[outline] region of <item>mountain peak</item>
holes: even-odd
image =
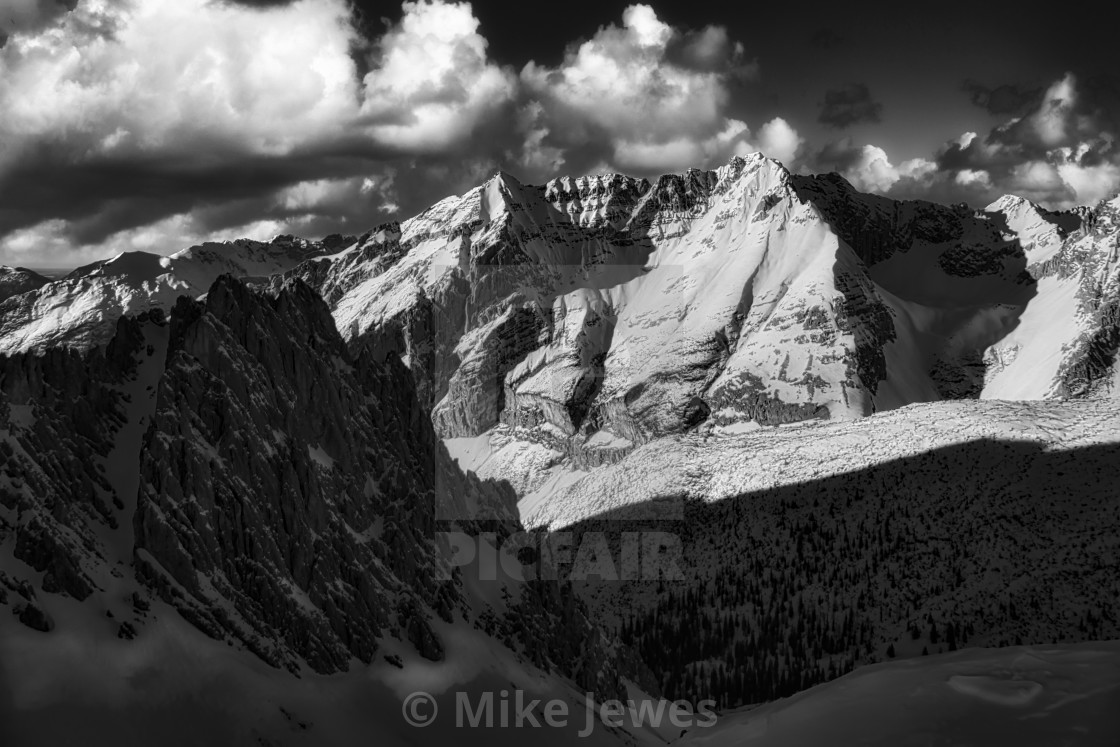
[[[20,267],[14,267],[0,266],[0,303],[9,298],[30,291],[37,290],[50,282],[49,278],[43,276],[31,270]]]
[[[1028,208],[1038,213],[1040,207],[1033,202],[1021,196],[1010,194],[1005,194],[984,208],[984,212],[1001,212],[1005,213],[1024,210]]]

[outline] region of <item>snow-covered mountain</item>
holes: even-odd
[[[447,198],[411,220],[379,226],[357,240],[336,236],[315,243],[282,236],[268,244],[246,241],[196,247],[168,257],[134,252],[92,265],[0,306],[0,352],[36,349],[55,343],[83,348],[106,341],[119,314],[157,307],[168,310],[180,294],[198,296],[223,272],[249,278],[287,272],[300,276],[326,299],[346,340],[403,354],[444,437],[477,436],[499,422],[536,425],[534,433],[579,461],[602,462],[623,446],[691,428],[699,422],[774,424],[826,417],[846,419],[916,402],[953,398],[1035,399],[1111,391],[1116,377],[1117,200],[1075,212],[1050,213],[1020,198],[1006,197],[981,211],[861,194],[836,175],[804,178],[757,154],[711,172],[691,171],[650,181],[613,174],[559,180],[531,187],[504,173],[462,196]]]
[[[899,346],[911,340],[910,356],[925,351],[938,397],[980,397],[992,399],[1040,399],[1114,393],[1117,373],[1116,356],[1120,336],[1116,308],[1120,295],[1120,224],[1117,220],[1120,197],[1088,209],[1055,214],[1018,197],[1006,196],[979,212],[919,202],[898,202],[859,193],[839,177],[797,177],[801,191],[818,206],[838,232],[867,261],[870,276],[881,289],[892,295]],[[888,372],[903,368],[888,361]]]
[[[25,282],[23,291],[0,296],[0,353],[11,353],[62,345],[83,350],[109,342],[120,316],[155,308],[170,310],[180,295],[197,297],[203,294],[220,275],[230,274],[240,278],[261,280],[290,269],[309,257],[324,253],[350,240],[339,236],[329,237],[322,242],[312,242],[289,236],[281,236],[268,243],[245,240],[196,246],[165,256],[140,251],[128,252],[78,268],[57,281]]]
[[[921,402],[949,399],[1040,399],[1114,391],[1119,333],[1114,302],[1120,282],[1114,200],[1079,212],[1051,213],[1018,198],[1005,198],[983,210],[863,195],[837,175],[794,176],[776,162],[756,155],[713,171],[661,177],[655,183],[617,175],[561,179],[533,188],[504,173],[459,198],[448,198],[412,220],[381,226],[341,252],[312,259],[292,271],[322,293],[350,344],[400,354],[412,371],[440,434],[471,454],[505,452],[500,472],[524,496],[570,480],[576,472],[618,460],[637,445],[706,425],[732,429],[820,419],[848,419]]]
[[[980,210],[864,195],[836,175],[800,176],[759,155],[652,181],[608,174],[525,185],[504,173],[409,220],[381,225],[360,237],[203,245],[166,257],[134,252],[81,268],[54,283],[29,278],[0,307],[0,670],[43,670],[52,687],[8,689],[15,700],[80,719],[56,685],[71,671],[95,679],[83,652],[102,646],[136,658],[136,670],[106,665],[118,682],[158,676],[160,656],[181,662],[191,688],[162,681],[156,695],[195,698],[198,682],[223,678],[272,693],[264,705],[229,696],[257,719],[240,741],[332,743],[331,720],[359,730],[377,722],[292,680],[292,674],[323,684],[347,704],[366,696],[385,719],[412,690],[436,688],[449,708],[456,688],[526,687],[568,698],[584,689],[611,695],[638,688],[694,701],[711,696],[723,710],[791,694],[870,663],[966,647],[1120,636],[1114,567],[1120,552],[1120,366],[1120,197],[1077,212],[1053,213],[1011,196]],[[681,540],[684,577],[675,583],[485,583],[474,566],[452,571],[443,529],[498,542],[523,528],[619,540],[620,531],[667,531]],[[108,690],[132,712],[161,713],[147,696]],[[35,717],[0,700],[0,715],[34,732]],[[603,743],[661,740],[654,734],[609,733]],[[388,743],[415,743],[415,731],[387,734]]]
[[[0,266],[0,302],[17,295],[30,291],[36,290],[49,282],[49,279],[27,268]]]

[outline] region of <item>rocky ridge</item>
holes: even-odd
[[[255,290],[226,274],[216,281],[202,302],[182,297],[167,319],[159,310],[120,318],[108,345],[84,353],[62,348],[0,358],[0,602],[25,625],[45,631],[76,625],[75,616],[107,615],[121,638],[140,637],[172,609],[212,637],[246,649],[273,665],[293,671],[339,672],[405,645],[427,660],[441,661],[447,654],[446,632],[460,626],[477,629],[537,666],[563,674],[590,690],[619,693],[619,674],[641,675],[600,635],[561,585],[545,583],[485,591],[452,566],[442,530],[502,536],[520,529],[510,488],[461,473],[434,435],[427,413],[418,403],[410,375],[397,359],[352,358],[322,300],[300,280]]]
[[[58,280],[25,284],[23,292],[0,296],[0,353],[14,353],[62,345],[80,350],[106,344],[114,334],[116,322],[122,315],[158,308],[168,312],[180,295],[201,296],[219,276],[225,274],[261,281],[290,268],[310,257],[329,251],[349,240],[340,236],[329,237],[321,242],[313,242],[291,236],[278,236],[269,243],[244,239],[223,243],[209,243],[185,249],[168,256],[140,251],[128,252],[78,268]]]
[[[23,293],[36,290],[49,282],[49,279],[31,270],[25,268],[0,266],[0,303],[9,298]]]

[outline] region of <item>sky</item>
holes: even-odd
[[[362,233],[385,221],[406,219],[446,196],[464,192],[502,169],[525,183],[543,183],[552,177],[616,171],[641,176],[717,167],[736,155],[761,151],[798,173],[839,172],[860,189],[894,197],[985,205],[1010,192],[1057,210],[1096,202],[1120,190],[1120,77],[1109,24],[1089,13],[1044,14],[1020,4],[793,3],[611,2],[372,2],[368,0],[0,0],[0,263],[43,268],[74,266],[134,249],[167,254],[207,240]]]

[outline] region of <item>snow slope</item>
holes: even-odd
[[[676,744],[701,747],[802,747],[931,745],[1043,747],[1104,747],[1120,743],[1120,716],[1115,709],[1120,700],[1120,642],[1104,642],[1091,644],[978,649],[870,666],[803,693],[749,710],[724,714],[714,727],[689,733]]]
[[[656,735],[640,729],[617,731],[598,728],[589,737],[579,738],[585,694],[560,677],[529,665],[487,635],[466,626],[441,626],[440,634],[450,642],[447,659],[429,663],[404,646],[389,647],[385,653],[400,662],[401,668],[383,659],[349,673],[326,676],[305,673],[301,678],[270,668],[255,657],[207,637],[158,601],[149,613],[153,619],[138,638],[128,641],[115,638],[109,621],[76,611],[59,616],[60,630],[46,635],[21,626],[9,615],[0,616],[0,737],[7,746],[42,747],[79,743],[93,747],[145,747],[149,745],[230,745],[265,744],[277,747],[347,747],[372,743],[389,747],[450,744],[523,745],[527,729],[455,728],[456,696],[464,692],[474,705],[483,693],[520,688],[529,698],[564,699],[576,715],[567,727],[532,729],[533,743],[546,747],[578,743],[599,746],[665,744]],[[432,726],[411,727],[402,716],[403,700],[417,690],[435,695],[440,714]]]
[[[1120,450],[1120,401],[1106,400],[1053,402],[957,401],[917,404],[849,422],[821,422],[737,432],[715,426],[688,434],[659,439],[639,447],[617,462],[592,471],[537,502],[534,510],[521,509],[527,526],[547,526],[557,529],[611,510],[648,503],[661,496],[689,496],[709,503],[756,491],[798,485],[959,445],[988,440],[1019,442],[1053,454],[1098,446]],[[459,464],[484,476],[498,477],[503,461],[498,457],[506,446],[494,441],[498,448],[471,461],[464,455]]]

